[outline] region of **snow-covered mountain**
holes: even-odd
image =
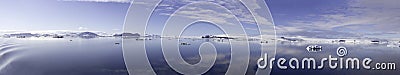
[[[6,37],[15,37],[20,38],[37,37],[53,37],[57,36],[74,37],[92,37],[107,36],[111,36],[110,34],[103,32],[85,32],[69,31],[57,31],[53,32],[17,32],[4,34],[1,36]]]
[[[132,37],[140,37],[141,35],[137,33],[123,33],[121,34],[114,34],[113,36],[119,37],[123,36]]]

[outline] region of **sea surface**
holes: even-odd
[[[0,75],[128,75],[123,58],[122,38],[114,37],[103,37],[90,39],[78,38],[0,38]],[[346,43],[317,43],[295,42],[289,42],[277,41],[277,49],[275,58],[285,58],[288,60],[291,58],[296,58],[300,59],[314,57],[317,61],[317,65],[319,65],[319,60],[323,58],[328,58],[328,56],[338,57],[336,53],[337,48],[343,46],[348,50],[348,54],[342,58],[356,57],[361,60],[364,58],[372,58],[372,64],[379,62],[389,62],[396,63],[396,69],[400,59],[400,47],[389,47],[388,44],[368,44]],[[260,50],[262,46],[269,47],[274,46],[272,42],[266,43],[260,43],[260,41],[250,41],[246,43],[248,41],[238,40],[204,39],[167,39],[174,41],[179,41],[187,44],[176,43],[183,59],[190,64],[195,64],[200,61],[199,48],[202,43],[207,42],[211,43],[216,48],[217,56],[215,63],[210,70],[204,74],[225,74],[230,65],[231,55],[232,42],[244,42],[234,46],[243,46],[243,50],[250,49],[250,59],[246,74],[255,74],[258,68],[256,62],[260,58],[262,53]],[[400,70],[369,70],[363,69],[357,70],[339,69],[330,69],[326,63],[325,68],[316,70],[312,69],[292,69],[284,70],[274,67],[271,72],[272,75],[339,75],[375,75],[379,74],[392,75],[400,74]],[[164,59],[161,39],[159,38],[140,40],[133,38],[128,38],[132,40],[124,40],[124,42],[145,42],[148,58],[154,70],[158,74],[165,75],[178,74],[167,63]],[[323,47],[321,51],[314,52],[310,52],[305,49],[310,45],[319,45]],[[249,48],[246,47],[247,44]]]

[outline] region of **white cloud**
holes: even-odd
[[[176,15],[179,15],[180,17],[184,17],[192,19],[210,19],[210,21],[212,21],[216,23],[227,25],[235,25],[229,21],[232,21],[227,19],[235,18],[229,14],[219,12],[215,10],[212,10],[199,7],[189,7],[189,9],[181,10],[181,11],[176,13]]]
[[[132,1],[130,0],[58,0],[61,1],[73,1],[86,2],[108,2],[121,3],[129,3]]]
[[[0,30],[0,35],[12,33],[20,32],[23,31],[27,31],[25,30]]]
[[[277,25],[276,28],[277,32],[295,32],[304,31],[304,28],[301,28],[297,26],[289,26]]]
[[[261,29],[260,31],[264,35],[275,35],[274,26],[270,15],[266,9],[268,8],[262,8],[262,6],[266,6],[265,3],[259,1],[253,0],[240,1],[232,0],[208,0],[208,2],[217,4],[223,6],[222,8],[225,8],[233,14],[226,13],[225,10],[223,10],[219,9],[215,10],[216,7],[201,6],[186,7],[185,10],[179,10],[181,11],[177,13],[174,15],[179,14],[180,18],[181,17],[192,19],[212,19],[211,21],[215,23],[226,25],[235,26],[239,26],[232,23],[233,20],[237,20],[234,18],[237,18],[240,22],[245,23],[248,23],[243,25],[256,25],[255,19],[256,20],[257,19]],[[192,0],[165,0],[167,1],[163,1],[155,11],[160,13],[157,15],[166,16],[171,16],[174,11],[180,8],[184,5],[190,3],[198,2],[200,1]],[[256,26],[245,26],[243,27],[247,30],[256,31],[258,30]],[[243,4],[247,4],[247,7],[243,5]],[[253,11],[252,13],[249,11]]]
[[[83,27],[78,27],[78,30],[87,30],[89,28]]]
[[[291,22],[287,24],[291,25],[288,27],[282,27],[280,28],[286,29],[290,31],[293,30],[297,31],[302,29],[305,30],[314,30],[312,29],[321,30],[325,30],[336,31],[337,28],[344,28],[349,29],[352,31],[359,31],[357,32],[352,32],[355,33],[359,33],[363,31],[367,31],[362,33],[365,33],[379,32],[381,33],[386,32],[384,33],[391,32],[399,32],[400,30],[398,27],[400,23],[400,14],[397,13],[400,12],[400,1],[396,0],[351,0],[347,3],[348,5],[346,9],[340,9],[328,11],[326,12],[330,14],[315,14],[307,16],[313,18],[317,17],[317,20],[309,20],[307,19],[291,21]],[[336,13],[338,12],[344,12],[342,13]]]
[[[115,31],[120,31],[122,29],[111,29]]]
[[[399,26],[400,22],[400,14],[398,14],[400,11],[400,1],[398,0],[355,0],[354,2],[353,0],[350,6],[355,7],[348,10],[354,12],[361,14],[359,18],[358,19],[363,21],[364,22],[359,24],[374,24],[374,29],[376,30],[385,31],[383,32],[392,31],[399,32],[400,30],[400,28],[396,28]],[[356,18],[353,19],[356,20]]]
[[[222,5],[230,11],[242,22],[248,23],[251,24],[255,24],[253,17],[247,9],[243,6],[241,4],[239,1],[229,1],[231,0],[225,1],[217,1],[209,0],[209,2],[215,3],[221,5]],[[211,14],[219,17],[221,18],[216,18],[218,22],[219,21],[222,22],[222,20],[232,18],[232,17],[223,16],[228,14],[218,12],[221,11],[220,9],[219,11],[213,10],[209,10],[209,8],[201,8],[205,6],[198,6],[196,7],[191,7],[189,8],[194,10],[183,10],[188,16],[186,17],[191,18],[199,19],[198,18],[198,16],[203,16],[201,15],[190,15],[190,13],[194,13]],[[164,3],[159,5],[159,7],[164,7],[156,9],[156,11],[160,11],[164,13],[160,13],[159,15],[164,15],[168,16],[172,14],[169,13],[172,12],[180,7],[177,5],[191,3],[195,2],[199,2],[200,1],[192,0],[188,0],[174,1],[170,1],[166,0],[168,1],[164,1]],[[226,21],[225,21],[226,23],[224,24],[228,24],[230,22]],[[252,6],[254,6],[253,4]]]
[[[180,12],[175,14],[179,14],[181,18],[182,17],[193,19],[213,19],[210,21],[217,23],[226,25],[237,26],[232,23],[232,19],[236,18],[241,22],[246,23],[248,23],[243,25],[247,25],[256,25],[255,19],[256,20],[257,18],[258,22],[258,24],[262,27],[261,32],[263,32],[263,34],[271,34],[272,36],[274,26],[272,22],[271,15],[270,17],[269,11],[263,11],[268,8],[262,8],[262,6],[266,6],[265,3],[259,1],[253,0],[242,1],[222,0],[218,0],[216,1],[212,0],[208,0],[208,2],[215,3],[222,6],[232,13],[233,17],[225,12],[220,12],[225,10],[211,10],[216,7],[212,7],[202,6],[188,7],[184,10],[180,10]],[[157,12],[162,12],[157,15],[168,16],[172,15],[171,12],[173,12],[183,6],[179,6],[182,5],[190,3],[198,2],[200,1],[192,0],[179,0],[177,1],[167,0],[163,2],[158,6],[160,7],[155,10]],[[250,29],[246,27],[248,26],[243,26],[248,30]],[[250,30],[256,30],[254,27]],[[247,4],[247,7],[243,5],[243,4]],[[252,13],[249,11],[253,11]]]

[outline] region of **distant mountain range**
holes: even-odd
[[[7,37],[5,38],[14,37],[19,38],[36,37],[51,37],[56,38],[73,37],[78,37],[87,38],[104,37],[120,37],[124,36],[129,37],[138,37],[142,36],[143,35],[141,35],[138,33],[120,33],[108,34],[104,32],[62,32],[58,31],[60,32],[46,33],[15,33],[5,34],[1,36],[3,37]],[[143,36],[143,37],[155,36],[153,35],[146,35],[148,34],[144,35]]]

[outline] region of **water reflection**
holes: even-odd
[[[0,70],[0,75],[127,75],[126,69],[123,60],[121,46],[113,43],[122,41],[120,39],[110,38],[97,38],[91,39],[71,38],[44,40],[46,39],[37,40],[23,39],[9,38],[7,43],[19,44],[23,46],[20,46],[12,48],[8,48],[2,47],[2,49],[7,50],[17,50],[20,52],[12,52],[6,55],[8,56],[1,56],[0,59],[2,65],[6,62],[10,64],[6,64],[3,69]],[[16,58],[12,60],[7,58]],[[68,41],[72,39],[74,41]]]
[[[118,43],[122,43],[121,37],[116,38],[112,37],[102,37],[100,38],[85,39],[77,38],[63,38],[55,40],[48,39],[36,40],[32,39],[4,38],[1,39],[2,43],[0,45],[0,75],[72,75],[126,75],[128,74],[126,70],[122,54],[121,44],[115,44]],[[316,59],[320,59],[329,55],[336,56],[336,49],[340,46],[345,46],[349,52],[346,57],[353,57],[364,58],[368,57],[374,60],[372,64],[379,62],[392,62],[399,63],[400,48],[390,46],[386,46],[390,44],[360,44],[338,43],[328,43],[290,42],[282,41],[278,43],[276,58],[298,58],[313,57]],[[203,42],[208,42],[214,45],[217,53],[215,64],[212,67],[206,74],[225,74],[230,64],[231,56],[231,42],[244,42],[246,41],[231,39],[179,39],[180,42],[175,44],[179,46],[181,55],[185,61],[192,65],[200,62],[201,58],[199,54],[199,48]],[[126,42],[132,42],[145,41],[148,56],[150,63],[157,74],[169,74],[167,75],[178,74],[165,62],[161,46],[161,40],[158,38],[124,38],[127,39],[132,39]],[[310,70],[306,69],[292,70],[282,70],[275,68],[273,68],[272,74],[284,75],[303,74],[315,74],[313,75],[328,74],[354,74],[361,75],[392,74],[392,75],[400,73],[398,70],[353,70],[337,69],[333,70],[328,67],[325,67],[321,70]],[[250,54],[250,58],[248,68],[246,74],[255,74],[257,68],[256,61],[260,56],[261,52],[260,50],[262,46],[273,46],[273,43],[262,43],[258,40],[249,42]],[[310,52],[306,50],[307,46],[316,44],[323,47],[323,50],[316,52]],[[167,40],[177,41],[178,39],[172,38]],[[181,45],[182,42],[187,43],[186,45]],[[247,45],[245,44],[237,44],[240,45]],[[317,63],[321,63],[318,60]]]

